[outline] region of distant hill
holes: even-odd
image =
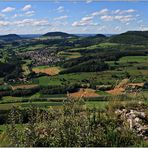
[[[115,43],[128,44],[148,44],[148,31],[129,31],[118,35],[114,35],[110,37],[109,42]]]
[[[97,35],[95,34],[75,34],[76,36],[83,37],[89,37]]]
[[[127,32],[121,34],[124,35],[126,34],[127,35],[135,35],[142,36],[148,38],[148,31],[129,31]]]
[[[28,39],[37,38],[43,35],[41,34],[20,34],[19,36],[24,39]]]
[[[41,36],[44,37],[61,37],[65,38],[72,37],[78,37],[75,35],[62,32],[49,32]]]
[[[106,36],[102,34],[97,34],[93,37],[98,37],[105,38]]]
[[[9,35],[4,35],[0,36],[0,40],[8,41],[12,41],[22,39],[19,35],[13,34],[7,34]]]
[[[109,35],[104,34],[106,35],[102,34],[76,34],[77,36],[82,37],[107,37]],[[110,36],[111,36],[111,35],[110,34]]]

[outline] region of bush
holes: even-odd
[[[97,147],[102,146],[106,147],[111,146],[134,146],[138,145],[142,142],[141,138],[136,136],[133,131],[129,128],[128,124],[122,119],[118,118],[118,116],[110,110],[103,112],[99,111],[94,108],[93,110],[86,109],[81,105],[84,104],[83,100],[76,101],[71,99],[67,99],[67,101],[65,101],[63,109],[56,109],[42,110],[38,108],[31,106],[28,110],[28,124],[24,126],[20,129],[16,128],[16,123],[19,123],[21,120],[21,115],[17,109],[13,108],[10,114],[9,122],[12,123],[8,127],[8,135],[10,139],[12,144],[11,146],[23,146],[28,147],[32,146],[43,147]]]

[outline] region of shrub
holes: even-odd
[[[21,121],[21,115],[18,109],[13,108],[10,114],[9,122],[12,123],[8,127],[8,135],[11,140],[12,144],[11,146],[25,146],[30,147],[34,146],[41,147],[85,147],[106,146],[104,147],[113,146],[132,146],[139,145],[142,141],[139,136],[138,138],[129,127],[127,123],[118,117],[114,112],[110,110],[103,112],[94,108],[93,110],[86,109],[82,104],[84,104],[83,100],[75,101],[77,100],[67,99],[64,103],[63,109],[56,109],[42,110],[33,106],[28,109],[28,123],[21,128],[17,129],[15,124]]]

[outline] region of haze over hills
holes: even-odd
[[[103,38],[108,37],[108,42],[115,43],[132,44],[147,44],[148,38],[148,31],[127,31],[127,32],[115,35],[93,34],[71,34],[63,32],[49,32],[45,34],[41,35],[41,34],[32,35],[34,34],[26,35],[20,35],[14,34],[2,35],[0,36],[0,40],[7,41],[12,41],[24,39],[28,39],[42,37],[54,37],[71,38],[75,37],[94,38]]]
[[[33,38],[37,38],[43,35],[44,34],[20,34],[18,35],[22,38],[29,39]]]

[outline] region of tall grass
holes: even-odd
[[[105,111],[99,110],[95,108],[91,109],[87,108],[83,105],[84,103],[82,99],[78,101],[71,99],[67,99],[64,103],[63,108],[57,109],[50,108],[48,111],[32,106],[28,109],[26,117],[28,121],[26,125],[22,124],[22,116],[20,110],[16,108],[12,109],[9,116],[9,123],[8,127],[7,134],[10,140],[9,146],[16,146],[35,147],[33,146],[42,147],[94,147],[98,147],[105,146],[103,147],[114,146],[143,146],[144,144],[143,140],[139,137],[137,137],[133,131],[129,127],[128,123],[122,119],[118,118],[118,117],[114,112],[114,108],[111,106],[117,106],[117,103],[110,104]],[[17,128],[17,123],[21,124],[22,128]]]

